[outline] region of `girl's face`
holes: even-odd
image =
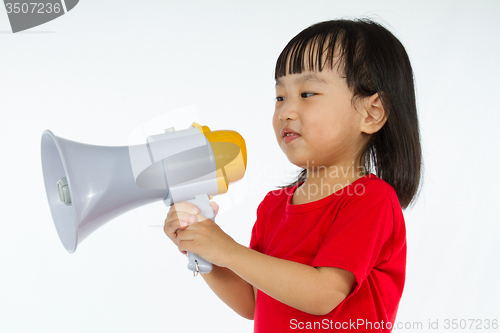
[[[353,106],[352,101],[353,94],[349,89],[345,80],[339,74],[336,67],[332,70],[325,69],[321,72],[304,71],[299,74],[291,74],[278,78],[276,84],[276,104],[273,119],[273,125],[278,143],[290,162],[300,167],[308,169],[313,166],[349,166],[353,167],[367,134],[361,132],[360,127],[362,119],[361,113],[357,111],[356,107],[360,110],[359,105]],[[287,129],[297,132],[299,136],[285,138],[282,134]]]

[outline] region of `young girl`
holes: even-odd
[[[200,215],[197,207],[187,202],[178,203],[171,207],[165,222],[165,232],[183,253],[192,252],[215,264],[212,273],[202,275],[211,288],[226,304],[243,317],[254,320],[255,332],[285,332],[304,329],[309,332],[339,329],[357,331],[388,332],[392,329],[405,283],[406,249],[405,223],[402,211],[416,198],[421,176],[421,152],[412,71],[405,49],[391,33],[378,24],[368,20],[339,20],[318,23],[304,30],[291,40],[279,56],[276,66],[276,106],[272,122],[278,143],[290,162],[304,169],[292,184],[269,192],[259,206],[249,248],[238,244],[212,221]],[[218,211],[217,203],[212,202],[214,213]]]

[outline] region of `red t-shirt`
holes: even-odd
[[[290,204],[292,196],[298,185],[284,189],[273,190],[268,193],[257,209],[257,219],[253,228],[250,248],[271,256],[297,262],[315,267],[338,267],[352,272],[356,278],[356,286],[346,299],[327,315],[321,316],[312,315],[293,308],[276,300],[259,290],[257,296],[254,321],[255,332],[294,332],[303,330],[309,332],[324,332],[330,330],[350,330],[358,332],[390,332],[395,319],[404,286],[406,261],[406,238],[404,218],[395,190],[389,184],[373,174],[369,174],[332,194],[319,200],[299,205]]]

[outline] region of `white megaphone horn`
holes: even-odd
[[[46,192],[51,212],[60,240],[68,252],[73,253],[81,242],[94,231],[112,219],[128,211],[140,206],[161,200],[168,206],[181,201],[190,201],[200,208],[201,214],[211,219],[215,218],[210,203],[210,197],[227,192],[229,183],[242,179],[246,169],[247,157],[245,141],[238,132],[228,130],[212,131],[207,127],[194,123],[188,129],[168,132],[148,137],[146,143],[142,145],[115,147],[96,146],[76,142],[55,136],[51,131],[47,130],[43,133],[41,143],[41,153],[43,174]],[[207,273],[211,271],[213,265],[194,254],[188,252],[188,268],[194,272]]]

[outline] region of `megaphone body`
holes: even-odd
[[[141,145],[116,147],[95,146],[76,142],[55,136],[50,130],[43,132],[41,145],[42,165],[46,192],[51,212],[60,240],[68,252],[73,253],[81,242],[89,235],[107,222],[124,213],[140,206],[162,200],[167,206],[182,201],[190,201],[199,207],[202,215],[213,220],[213,211],[210,205],[210,197],[227,192],[228,184],[242,178],[246,169],[246,147],[243,138],[235,131],[212,131],[207,127],[194,124],[186,130],[172,131],[148,137],[147,142]],[[194,272],[208,273],[212,270],[212,265],[194,254],[188,252],[188,268]]]

